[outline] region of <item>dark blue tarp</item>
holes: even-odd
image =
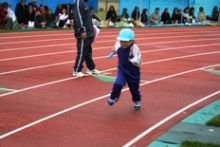
[[[155,8],[158,7],[160,8],[160,13],[161,15],[165,8],[168,8],[171,15],[175,6],[176,7],[179,9],[182,9],[188,6],[191,7],[195,7],[195,11],[194,15],[197,17],[199,11],[199,7],[203,7],[206,14],[207,15],[211,15],[212,11],[214,6],[220,6],[220,0],[120,0],[119,5],[119,16],[122,12],[123,8],[127,7],[129,15],[131,15],[132,11],[133,11],[135,6],[138,6],[140,9],[140,14],[144,8],[148,9],[150,15],[153,11],[154,13]]]

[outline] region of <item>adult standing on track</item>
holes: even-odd
[[[83,63],[85,60],[88,69],[87,72],[89,74],[98,74],[102,73],[95,68],[95,64],[92,58],[92,43],[94,39],[95,34],[94,33],[93,25],[90,10],[87,4],[86,5],[87,0],[74,0],[73,5],[73,13],[74,27],[75,37],[77,40],[77,54],[76,61],[74,67],[73,76],[80,77],[85,77],[85,74],[82,73]]]

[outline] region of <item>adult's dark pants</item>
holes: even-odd
[[[92,57],[92,44],[94,37],[95,36],[90,36],[85,39],[79,38],[77,38],[77,55],[74,67],[74,71],[77,72],[81,72],[82,70],[84,61],[85,61],[88,69],[91,70],[95,69],[95,65],[93,60]]]

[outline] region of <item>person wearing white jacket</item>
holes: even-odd
[[[113,50],[114,53],[117,53],[118,57],[118,70],[116,79],[113,85],[112,91],[110,97],[110,99],[106,102],[110,105],[112,105],[119,100],[122,88],[127,84],[125,83],[127,83],[130,90],[132,96],[132,100],[134,103],[134,108],[135,110],[139,110],[141,108],[140,104],[141,98],[141,94],[139,90],[140,78],[141,54],[139,49],[137,45],[134,41],[135,34],[134,33],[131,29],[126,28],[121,30],[117,38],[118,41],[115,44],[115,46]]]
[[[7,16],[11,18],[12,18],[12,22],[16,22],[17,20],[16,16],[13,10],[11,10],[10,5],[7,10],[8,11]]]

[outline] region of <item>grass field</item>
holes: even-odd
[[[199,142],[195,142],[185,141],[185,143],[184,141],[180,147],[220,147],[220,145],[215,144],[211,143],[206,143],[206,144]]]
[[[199,142],[195,142],[185,141],[185,143],[184,141],[180,147],[220,147],[220,145],[215,144],[211,143],[205,143],[207,144]],[[207,122],[206,125],[210,126],[219,127],[220,127],[220,114],[216,116]]]
[[[207,122],[206,125],[211,126],[220,127],[220,114],[216,116]]]

